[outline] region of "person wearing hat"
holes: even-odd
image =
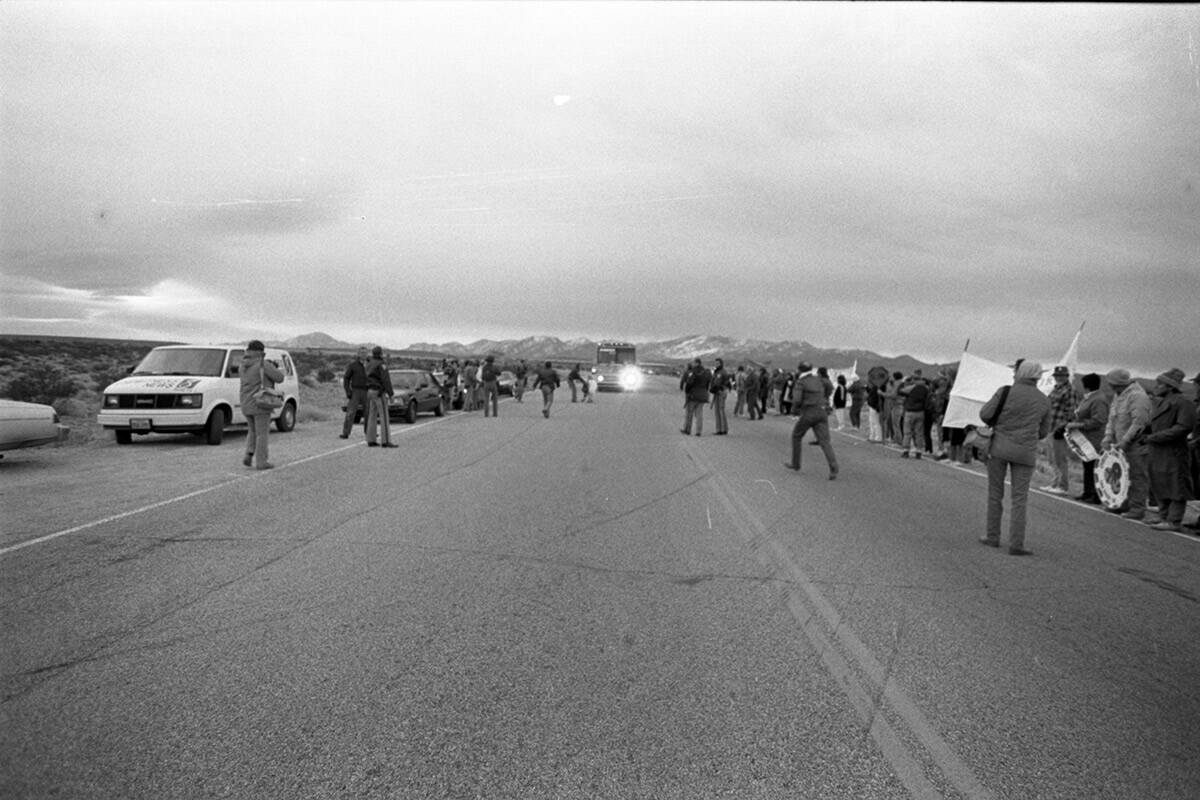
[[[375,346],[372,350],[372,355],[365,366],[368,389],[368,408],[366,426],[366,438],[368,447],[378,446],[377,437],[382,438],[382,447],[389,448],[397,447],[390,440],[389,400],[394,392],[381,347]]]
[[[1148,446],[1148,468],[1150,484],[1159,503],[1160,516],[1147,515],[1145,522],[1158,530],[1180,531],[1187,502],[1192,496],[1192,483],[1190,479],[1188,457],[1188,438],[1196,424],[1196,415],[1192,404],[1181,393],[1185,375],[1181,369],[1173,368],[1157,376],[1154,391],[1154,402],[1146,441]]]
[[[791,439],[791,461],[784,463],[786,467],[797,472],[801,470],[802,447],[804,435],[809,429],[813,430],[818,442],[824,453],[829,470],[829,480],[835,480],[840,470],[829,437],[828,412],[828,401],[824,383],[818,375],[813,372],[813,366],[807,362],[800,362],[798,369],[799,376],[796,380],[793,392],[794,403],[793,411],[798,417],[793,429]]]
[[[1146,460],[1148,452],[1145,437],[1150,422],[1151,402],[1142,386],[1133,380],[1128,370],[1117,368],[1107,373],[1106,381],[1114,393],[1104,436],[1101,443],[1101,449],[1117,448],[1123,451],[1129,466],[1129,487],[1127,503],[1119,509],[1108,509],[1129,519],[1140,520],[1144,518],[1148,487],[1147,465]]]
[[[1070,369],[1066,366],[1061,365],[1055,367],[1052,373],[1055,385],[1049,396],[1053,416],[1051,426],[1051,447],[1053,464],[1057,473],[1055,479],[1050,485],[1042,487],[1042,491],[1065,496],[1069,492],[1068,449],[1065,438],[1066,426],[1074,420],[1075,411],[1081,399],[1076,389],[1072,386]]]
[[[285,376],[279,366],[265,359],[265,345],[259,340],[251,340],[245,349],[239,372],[240,384],[240,408],[247,421],[248,427],[243,463],[247,468],[253,464],[259,470],[271,469],[274,465],[269,461],[268,443],[271,409],[260,406],[254,397],[261,389],[273,389],[276,383],[283,380]]]
[[[1009,537],[1009,554],[1020,556],[1032,554],[1025,548],[1026,516],[1029,488],[1036,464],[1038,443],[1049,434],[1053,415],[1049,401],[1036,386],[1043,369],[1039,363],[1021,359],[1015,366],[1012,386],[1000,387],[980,411],[980,417],[992,427],[991,447],[987,463],[988,483],[986,531],[981,543],[993,547],[999,547],[1006,478],[1011,471],[1011,491]]]
[[[1095,449],[1099,450],[1109,414],[1109,399],[1101,389],[1102,379],[1097,373],[1090,373],[1082,377],[1081,382],[1086,393],[1076,409],[1074,420],[1067,425],[1067,430],[1080,430]],[[1095,483],[1095,469],[1097,461],[1083,462],[1083,493],[1074,499],[1093,504],[1100,504]]]

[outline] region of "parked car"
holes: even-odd
[[[245,418],[240,412],[240,368],[244,350],[242,346],[171,345],[153,348],[127,377],[105,388],[98,422],[103,428],[114,431],[116,442],[122,445],[130,444],[134,434],[191,432],[204,437],[209,445],[220,445],[227,426],[246,426]],[[298,410],[299,384],[296,370],[288,351],[268,347],[264,355],[284,372],[285,378],[274,388],[284,395],[284,405],[270,415],[279,431],[288,432],[294,428]]]
[[[391,369],[389,373],[394,393],[389,405],[389,416],[402,418],[410,424],[415,422],[418,413],[431,412],[440,417],[445,414],[445,403],[441,384],[431,371],[420,369]]]
[[[514,394],[514,388],[516,381],[515,373],[506,370],[501,372],[498,378],[498,393],[510,395]]]
[[[65,441],[70,433],[70,428],[61,424],[59,416],[52,406],[5,399],[0,399],[0,451],[33,447]]]

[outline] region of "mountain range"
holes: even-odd
[[[931,375],[938,365],[926,363],[907,355],[887,356],[863,349],[832,349],[820,348],[803,341],[768,341],[696,334],[663,341],[636,342],[639,363],[681,364],[697,357],[707,361],[720,356],[729,367],[749,361],[769,366],[791,368],[802,359],[832,369],[848,368],[857,363],[860,376],[871,366],[880,365],[907,373],[916,368],[921,368]],[[489,354],[510,359],[592,362],[595,358],[597,342],[586,338],[564,340],[550,336],[536,336],[520,339],[498,340],[482,339],[467,343],[451,342],[439,344],[420,342],[403,349],[388,349],[392,356],[444,358],[476,358]],[[314,331],[276,344],[290,349],[353,350],[365,344],[342,342],[324,333]]]

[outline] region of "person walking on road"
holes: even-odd
[[[369,447],[380,446],[377,437],[381,439],[382,447],[389,448],[397,447],[390,440],[389,402],[394,392],[381,347],[377,346],[372,349],[372,358],[365,364],[368,386],[368,407],[366,427],[366,440]]]
[[[813,366],[807,362],[800,362],[793,394],[794,410],[798,417],[791,434],[791,461],[784,463],[786,467],[797,472],[801,470],[804,435],[811,429],[826,458],[829,471],[829,480],[837,479],[839,468],[829,435],[829,407],[825,384],[813,370]]]
[[[526,388],[526,382],[528,374],[528,368],[525,360],[521,359],[514,372],[515,378],[513,392],[516,402],[523,403],[523,395]]]
[[[992,427],[991,446],[987,464],[988,480],[986,524],[985,536],[979,540],[987,546],[999,547],[1006,478],[1011,471],[1011,490],[1009,540],[1009,554],[1021,556],[1032,554],[1025,546],[1027,501],[1031,481],[1036,464],[1038,443],[1050,432],[1053,415],[1049,400],[1037,389],[1037,382],[1043,371],[1039,363],[1021,360],[1015,363],[1013,385],[999,388],[980,411],[980,419]]]
[[[712,378],[711,374],[703,367],[700,358],[695,358],[681,379],[680,389],[685,392],[685,417],[684,426],[680,431],[685,435],[691,435],[693,419],[695,422],[695,436],[702,436],[703,413],[704,407],[709,400],[709,388]]]
[[[347,366],[343,378],[343,386],[345,395],[347,399],[346,410],[342,432],[339,438],[347,440],[360,411],[365,418],[367,412],[368,388],[364,363],[366,359],[367,352],[365,347],[360,347],[353,361]]]
[[[560,384],[559,376],[550,361],[546,361],[543,368],[538,371],[533,387],[541,390],[543,397],[543,416],[549,418],[555,390]]]
[[[251,340],[245,350],[239,372],[240,382],[240,408],[248,423],[248,428],[243,465],[248,467],[253,464],[259,471],[275,467],[269,460],[268,443],[271,408],[260,405],[256,397],[261,390],[273,390],[276,383],[283,380],[285,376],[279,365],[265,359],[265,345],[259,340]]]
[[[581,364],[577,363],[569,372],[568,377],[568,382],[570,386],[572,404],[578,401],[576,382],[582,384],[583,380],[580,373]]]

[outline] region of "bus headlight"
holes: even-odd
[[[642,383],[642,376],[641,371],[635,368],[628,368],[623,370],[620,376],[620,382],[623,389],[632,391],[638,389]]]

